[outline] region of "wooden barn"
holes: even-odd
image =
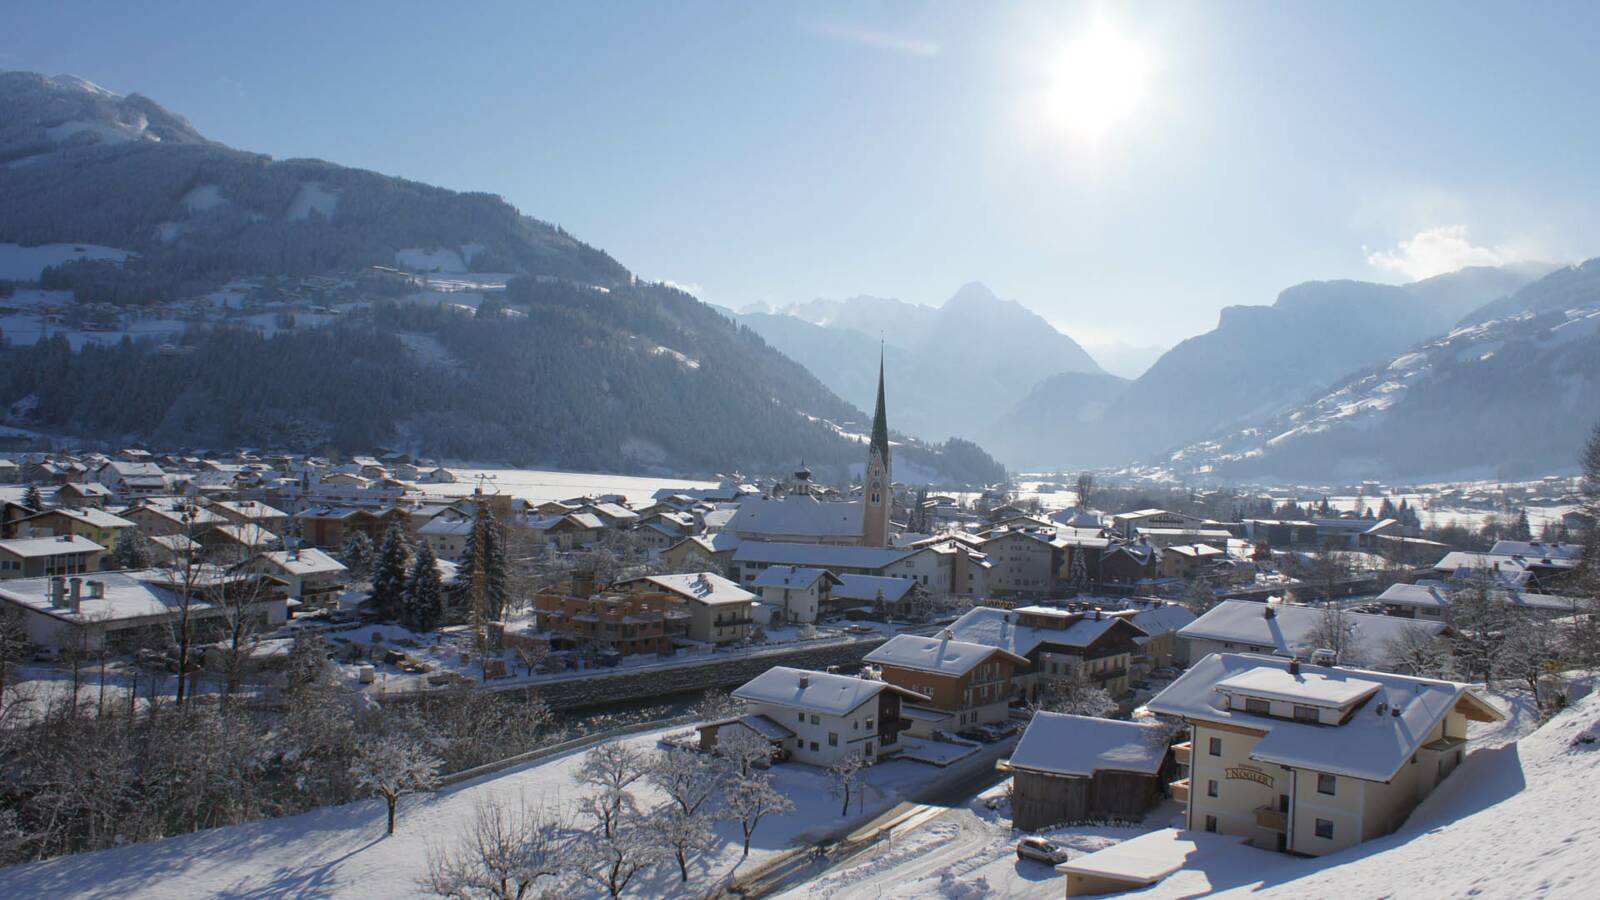
[[[1013,777],[1012,814],[1014,827],[1028,832],[1068,822],[1102,819],[1139,819],[1164,797],[1162,772],[1168,761],[1169,733],[1163,726],[1040,711],[1035,715],[1010,759],[1001,764]]]

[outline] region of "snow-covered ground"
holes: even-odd
[[[574,802],[581,794],[571,780],[582,753],[573,752],[451,786],[434,794],[402,799],[396,835],[385,837],[383,801],[369,800],[288,817],[201,832],[150,843],[73,856],[0,870],[0,897],[110,898],[277,897],[397,898],[420,895],[416,880],[426,874],[429,849],[450,840],[470,823],[476,803],[484,799],[542,804],[547,810]],[[738,827],[730,822],[718,825],[716,850],[698,860],[692,872],[700,889],[747,870],[805,840],[805,836],[869,818],[940,777],[943,770],[907,761],[889,761],[868,769],[866,812],[843,817],[822,770],[794,763],[774,767],[776,786],[795,803],[795,812],[762,821],[754,836],[749,860],[741,861]],[[668,861],[629,887],[626,897],[682,896],[675,867]],[[627,740],[636,747],[649,750],[666,732],[657,730]],[[638,794],[647,806],[660,800],[647,788]],[[599,896],[588,885],[563,896]]]
[[[1013,830],[1003,798],[1009,779],[966,804],[909,833],[884,842],[850,864],[780,895],[784,900],[813,900],[859,898],[1059,898],[1064,891],[1064,878],[1043,862],[1017,859],[1015,847],[1022,834]],[[1039,832],[1072,850],[1075,856],[1098,850],[1170,823],[1182,813],[1179,805],[1168,803],[1152,811],[1139,827],[1077,826]]]
[[[19,281],[37,281],[42,270],[47,266],[59,265],[67,260],[78,259],[108,260],[121,263],[130,255],[129,251],[90,244],[46,244],[34,246],[23,246],[13,243],[0,243],[0,279]]]

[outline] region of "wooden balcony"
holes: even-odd
[[[1287,832],[1287,815],[1274,806],[1265,805],[1255,808],[1254,812],[1258,826],[1281,832]]]
[[[1187,741],[1173,746],[1174,759],[1177,764],[1187,766],[1191,764],[1192,750],[1192,742]]]
[[[1190,780],[1187,778],[1181,780],[1169,783],[1169,785],[1174,799],[1180,802],[1187,803],[1189,800]]]

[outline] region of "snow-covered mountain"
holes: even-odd
[[[1428,477],[1433,476],[1520,477],[1573,467],[1585,435],[1600,416],[1600,259],[1556,271],[1500,301],[1485,306],[1451,331],[1415,344],[1345,378],[1304,403],[1213,439],[1193,443],[1172,454],[1169,462],[1179,470],[1229,477]]]
[[[888,387],[897,421],[912,432],[935,438],[957,435],[985,442],[1000,436],[987,428],[997,402],[1004,405],[1028,393],[1041,380],[1060,373],[1105,374],[1076,341],[1018,302],[1001,299],[980,282],[966,284],[940,306],[926,306],[890,299],[861,296],[842,300],[815,300],[778,309],[751,308],[737,317],[770,344],[806,367],[838,394],[856,404],[870,404],[876,383],[879,340],[895,374]]]

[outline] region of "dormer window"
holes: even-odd
[[[1293,717],[1295,721],[1310,723],[1318,723],[1320,719],[1319,711],[1316,707],[1300,705],[1296,704],[1293,708]]]
[[[1270,715],[1271,710],[1269,701],[1257,698],[1245,698],[1245,709],[1248,713],[1265,716]]]

